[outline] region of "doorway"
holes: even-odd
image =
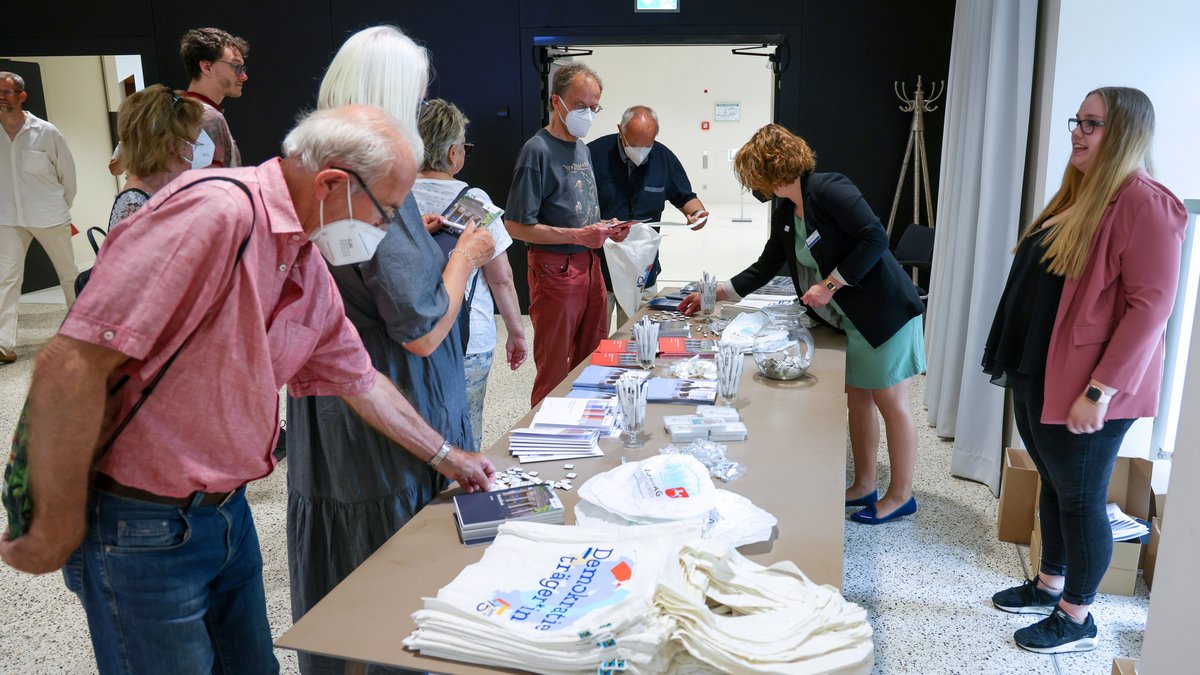
[[[748,48],[764,50],[763,57],[774,52],[775,47],[749,43],[649,45],[579,43],[557,52],[574,54],[555,58],[547,74],[547,82],[555,69],[568,60],[581,61],[597,72],[604,84],[601,112],[597,115],[587,142],[616,131],[623,112],[632,105],[647,105],[656,111],[661,125],[657,141],[672,150],[683,166],[695,193],[711,213],[705,228],[694,233],[683,228],[665,230],[659,251],[662,264],[659,287],[682,285],[697,278],[706,270],[725,280],[756,260],[769,233],[770,204],[762,204],[741,189],[732,171],[733,154],[756,130],[774,120],[776,74],[769,59],[732,53]],[[683,216],[669,204],[662,218],[667,222],[683,222]]]

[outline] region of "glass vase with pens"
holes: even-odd
[[[639,367],[648,370],[653,369],[657,353],[658,343],[659,325],[648,317],[644,316],[632,326],[632,333],[636,348],[636,357]]]
[[[644,447],[646,438],[643,433],[645,421],[648,381],[649,378],[641,377],[634,373],[628,373],[621,376],[616,383],[616,396],[622,416],[622,426],[621,441],[624,448],[636,449]]]

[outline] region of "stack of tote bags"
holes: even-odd
[[[507,522],[480,562],[470,566],[413,615],[418,627],[404,645],[427,656],[542,673],[869,673],[873,664],[872,632],[864,610],[844,600],[835,588],[815,584],[790,562],[763,567],[744,558],[726,542],[700,538],[700,524],[694,521],[625,527],[601,526],[579,527]]]

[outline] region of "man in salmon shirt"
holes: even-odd
[[[29,397],[28,473],[34,510],[28,533],[0,541],[0,558],[17,570],[38,574],[62,569],[67,586],[83,601],[100,673],[210,673],[235,663],[239,672],[278,673],[266,612],[259,544],[245,494],[245,484],[272,472],[279,390],[286,383],[290,396],[339,396],[368,423],[469,491],[486,490],[495,473],[487,458],[453,447],[422,420],[386,376],[376,371],[344,309],[326,264],[351,264],[370,259],[387,223],[411,190],[416,171],[412,150],[395,120],[376,108],[350,106],[311,113],[284,139],[284,156],[253,167],[187,173],[159,192],[106,241],[84,296],[39,356]],[[112,449],[94,461],[96,447]],[[144,392],[162,374],[152,396]]]

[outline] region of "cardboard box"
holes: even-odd
[[[1143,574],[1148,588],[1152,589],[1157,559],[1158,550],[1161,538],[1161,533],[1162,519],[1159,517],[1153,517],[1151,526],[1150,541],[1146,548],[1146,552],[1143,567]]]
[[[1152,502],[1150,484],[1152,465],[1148,460],[1118,457],[1110,480],[1108,502],[1118,504],[1124,512],[1131,516],[1147,520]],[[1098,592],[1112,594],[1130,596],[1135,592],[1137,573],[1144,549],[1148,548],[1140,541],[1114,542],[1112,557],[1108,568],[1099,585]],[[1036,573],[1040,566],[1041,531],[1040,524],[1036,519],[1030,535],[1030,553],[1031,571]]]
[[[1007,542],[1026,545],[1030,544],[1030,534],[1035,518],[1035,501],[1040,489],[1040,478],[1033,461],[1025,449],[1006,448],[1004,458],[997,524],[998,540]]]
[[[1139,660],[1127,658],[1115,658],[1112,667],[1111,675],[1137,675],[1139,671]]]

